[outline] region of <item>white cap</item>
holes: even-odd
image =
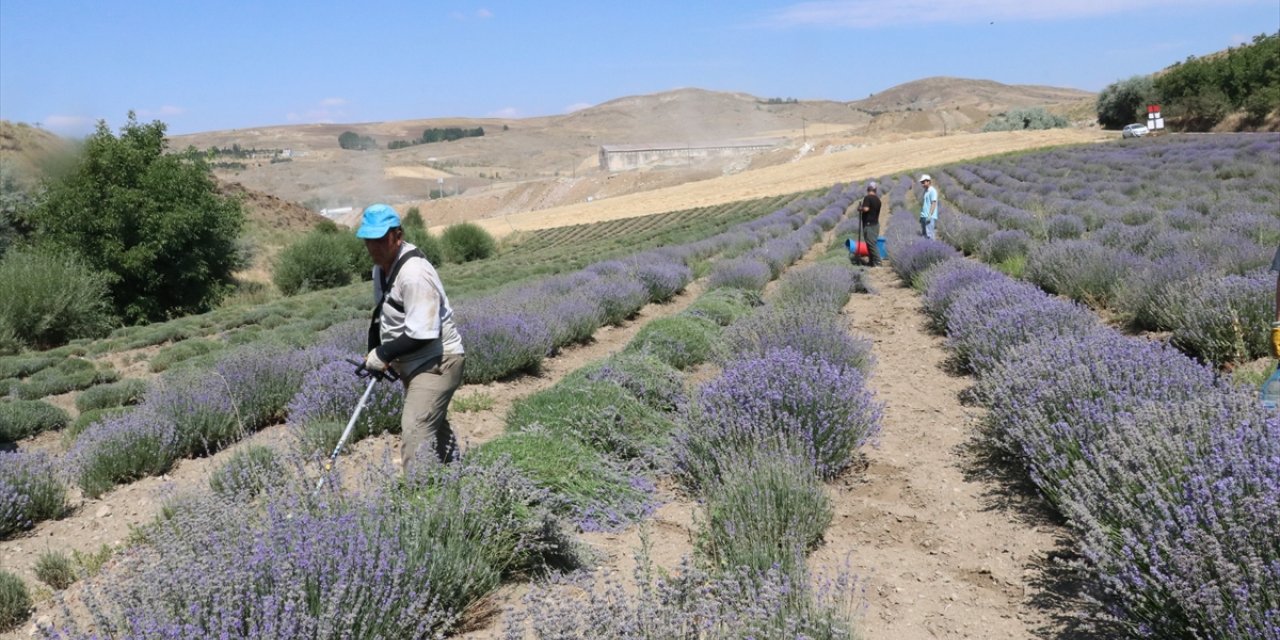
[[[931,177],[927,174],[922,174],[919,179],[919,182],[930,181],[931,181]]]

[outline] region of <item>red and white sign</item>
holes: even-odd
[[[1164,127],[1164,122],[1159,105],[1157,104],[1147,105],[1148,113],[1148,129],[1152,130],[1163,129]]]

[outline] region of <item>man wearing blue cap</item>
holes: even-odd
[[[431,443],[433,456],[444,463],[457,457],[456,440],[447,418],[447,409],[452,396],[463,380],[464,350],[447,297],[437,271],[415,246],[405,241],[399,215],[387,204],[374,204],[365,209],[356,235],[364,241],[372,261],[375,302],[368,338],[369,352],[365,361],[366,368],[380,372],[391,366],[400,376],[406,390],[402,418],[402,462],[407,472],[425,452],[420,450],[424,444]]]

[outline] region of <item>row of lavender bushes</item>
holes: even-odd
[[[345,360],[361,353],[359,321],[332,327],[313,347],[300,351],[272,346],[234,349],[217,357],[210,369],[191,368],[166,375],[148,389],[139,407],[107,416],[79,433],[59,468],[87,495],[94,498],[118,484],[165,472],[181,457],[213,453],[261,427],[290,418],[308,450],[323,450],[336,445],[344,420],[362,389]],[[604,323],[618,323],[649,302],[665,301],[683,289],[693,276],[688,264],[734,247],[753,251],[768,239],[788,236],[823,204],[848,198],[837,184],[824,198],[804,200],[701,241],[639,254],[624,260],[598,263],[583,270],[462,304],[456,312],[468,346],[467,383],[489,381],[536,367],[542,359],[564,345],[586,340]],[[56,463],[32,454],[14,453],[0,474],[1,515],[0,535],[8,535],[66,511],[66,492],[61,479],[42,470]],[[399,387],[379,384],[355,438],[398,429]]]
[[[967,259],[943,243],[912,237],[912,218],[905,214],[891,233],[897,274],[923,288],[923,304],[938,330],[945,332],[958,364],[978,376],[977,395],[990,410],[988,423],[994,444],[1019,459],[1032,480],[1076,532],[1083,566],[1100,601],[1134,637],[1246,639],[1280,639],[1280,418],[1260,407],[1253,393],[1227,385],[1210,369],[1163,343],[1125,336],[1103,325],[1089,310]]]
[[[138,557],[96,591],[95,617],[114,637],[149,638],[185,637],[191,633],[229,637],[334,634],[371,638],[432,637],[455,627],[464,609],[511,574],[579,563],[563,536],[558,516],[570,516],[579,527],[615,526],[645,513],[652,488],[637,470],[658,461],[663,428],[686,403],[678,371],[639,346],[580,372],[551,390],[527,399],[512,410],[508,437],[467,452],[462,464],[433,468],[406,483],[389,482],[390,468],[364,482],[375,490],[353,496],[306,493],[303,473],[285,474],[271,455],[235,457],[212,478],[216,491],[170,507],[164,521],[146,530],[147,544],[129,551]],[[340,357],[358,349],[358,326],[335,327],[304,353],[314,364],[286,409],[306,439],[309,425],[329,418],[345,398],[359,392],[359,384]],[[378,385],[364,431],[392,428],[395,385]],[[272,492],[262,492],[262,474],[272,478]],[[215,540],[218,550],[210,555],[203,550]],[[69,637],[85,637],[72,628]]]
[[[647,638],[690,637],[849,637],[851,582],[847,574],[813,580],[803,561],[830,521],[831,511],[821,481],[848,465],[853,450],[875,432],[879,412],[862,382],[870,365],[869,346],[843,332],[836,314],[857,287],[857,277],[848,266],[828,263],[785,275],[768,306],[759,307],[760,279],[727,279],[679,316],[714,327],[717,337],[709,353],[722,372],[687,400],[674,435],[664,446],[671,451],[666,466],[705,505],[706,519],[698,536],[698,561],[687,559],[673,575],[659,575],[642,551],[631,591],[618,581],[588,575],[564,580],[590,592],[587,602],[564,602],[562,583],[535,589],[526,599],[526,610],[507,619],[507,637],[567,638],[584,636]],[[686,330],[658,327],[647,335],[637,335],[629,349],[684,363],[688,351],[671,346],[681,342],[702,344]],[[765,270],[769,254],[762,252],[749,259]],[[727,275],[743,273],[742,261],[721,272]]]
[[[951,168],[938,174],[938,184],[949,206],[939,227],[941,240],[1055,293],[1113,312],[1136,329],[1172,332],[1171,343],[1189,355],[1217,365],[1263,357],[1270,352],[1266,339],[1274,281],[1265,270],[1280,243],[1280,220],[1274,203],[1280,191],[1280,174],[1274,170],[1275,157],[1280,156],[1280,135],[1268,134],[1171,138],[1124,145],[1093,145]]]

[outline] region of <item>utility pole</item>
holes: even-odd
[[[801,116],[802,124],[802,136],[803,144],[807,145],[807,119],[803,116]]]

